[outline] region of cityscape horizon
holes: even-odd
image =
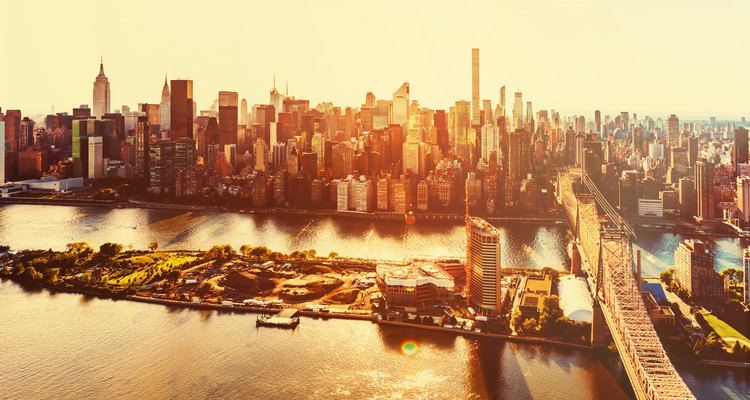
[[[14,345],[2,350],[2,397],[80,399],[255,398],[523,399],[636,400],[744,398],[750,391],[750,128],[743,40],[750,3],[734,0],[711,3],[635,0],[620,5],[592,0],[361,2],[292,0],[288,3],[131,0],[103,5],[93,0],[0,2],[0,51],[9,62],[0,64],[0,304],[4,304],[3,340]]]

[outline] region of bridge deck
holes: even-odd
[[[625,221],[606,200],[591,181],[579,173],[560,172],[558,179],[557,196],[573,226],[574,233],[581,247],[596,284],[596,299],[603,304],[601,308],[637,398],[642,399],[691,399],[695,398],[670,361],[647,313],[634,274],[630,237],[635,235]],[[581,195],[574,192],[573,179],[580,180],[581,186],[595,193]],[[597,205],[607,213],[605,224],[598,213]]]

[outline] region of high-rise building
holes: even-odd
[[[743,249],[743,256],[744,288],[744,292],[743,299],[746,304],[750,303],[750,247]]]
[[[406,175],[412,174],[421,178],[426,174],[425,155],[425,144],[414,137],[409,137],[407,141],[403,145],[402,163],[403,167],[403,174]]]
[[[149,181],[148,192],[161,195],[170,195],[174,193],[174,185],[175,181],[173,164],[175,147],[173,142],[167,139],[162,139],[151,144],[149,149],[150,153],[149,168]],[[173,88],[175,81],[172,81]]]
[[[736,181],[736,203],[739,210],[741,214],[742,221],[746,223],[750,222],[750,176],[737,176]]]
[[[473,48],[472,51],[472,113],[471,125],[480,125],[480,92],[479,87],[480,83],[479,78],[479,48]]]
[[[494,152],[495,158],[495,162],[499,161],[500,157],[500,130],[497,126],[486,124],[482,127],[481,134],[481,156],[483,163],[488,164],[490,163],[490,157]]]
[[[149,170],[150,151],[149,148],[150,137],[149,132],[149,125],[146,117],[139,117],[135,127],[135,173],[136,177],[141,179],[148,178]]]
[[[6,151],[5,146],[5,122],[0,118],[0,186],[5,182],[5,155]]]
[[[343,178],[353,173],[353,166],[354,152],[351,146],[346,142],[340,142],[332,147],[332,176],[335,178]]]
[[[95,79],[93,86],[93,115],[98,118],[100,118],[110,112],[110,85],[108,79],[104,73],[103,66],[103,59],[100,63],[100,69],[99,73]]]
[[[522,92],[515,92],[513,112],[513,130],[520,130],[524,128],[524,118],[523,107]]]
[[[170,115],[170,139],[175,140],[184,137],[188,137],[193,138],[193,80],[171,80]]]
[[[391,116],[391,123],[394,124],[400,125],[408,123],[409,119],[409,107],[410,103],[409,98],[409,83],[405,81],[393,95],[393,99]]]
[[[503,117],[507,116],[506,115],[506,90],[504,85],[500,89],[500,94],[499,105],[501,108],[501,115],[497,116],[498,117],[502,116]]]
[[[317,168],[320,172],[325,169],[324,165],[326,153],[325,148],[325,138],[323,134],[319,132],[315,132],[312,136],[311,143],[312,151],[317,154]]]
[[[274,107],[273,113],[274,111],[273,120],[278,122],[278,115],[282,110],[284,101],[286,96],[282,95],[277,89],[275,85],[275,75],[274,78],[274,82],[273,87],[270,92],[270,97],[269,104]]]
[[[744,128],[736,128],[735,132],[733,152],[734,165],[735,169],[735,176],[739,175],[738,170],[738,164],[743,164],[748,162],[748,129]]]
[[[713,178],[713,165],[709,163],[706,159],[700,157],[695,166],[694,177],[696,196],[696,217],[700,220],[710,220],[714,219],[715,213],[715,202]]]
[[[219,91],[219,116],[220,144],[223,146],[227,144],[237,144],[238,105],[238,92]]]
[[[680,139],[679,124],[679,118],[675,114],[671,114],[668,119],[667,132],[667,142],[670,147],[678,147]]]
[[[160,124],[159,129],[163,131],[169,131],[171,126],[170,121],[171,121],[170,100],[171,102],[170,90],[167,79],[166,74],[164,84],[161,95],[161,100],[159,110],[160,120]],[[149,152],[146,152],[147,157],[148,156]]]
[[[72,149],[73,171],[74,177],[85,177],[88,172],[88,134],[89,136],[88,127],[91,125],[93,130],[93,124],[90,125],[87,120],[72,120]]]
[[[247,126],[248,124],[247,118],[248,114],[248,105],[247,100],[243,98],[240,103],[239,118],[239,124],[243,126]]]
[[[517,130],[508,134],[508,153],[507,157],[508,169],[508,176],[517,180],[524,179],[529,169],[530,165],[529,163],[530,159],[529,133],[524,130]]]
[[[187,168],[195,166],[196,160],[196,140],[189,138],[180,138],[174,142],[174,155],[173,168],[175,173]]]
[[[501,272],[500,233],[496,228],[481,218],[467,216],[467,248],[466,271],[468,292],[467,296],[469,304],[475,309],[477,313],[493,317],[501,312],[502,302],[500,281],[502,276]]]
[[[5,138],[9,143],[9,147],[5,150],[14,152],[19,150],[18,141],[19,143],[18,137],[20,134],[20,126],[22,118],[22,114],[20,110],[6,110],[3,119],[5,123],[5,128],[4,130]]]
[[[675,265],[674,279],[679,286],[687,291],[688,295],[700,300],[718,303],[723,302],[725,290],[724,279],[714,270],[714,258],[702,241],[690,239],[688,239],[678,245],[674,255]]]
[[[447,116],[444,110],[436,110],[433,116],[433,125],[435,129],[436,143],[441,151],[444,157],[448,156],[449,146],[449,136]]]
[[[601,110],[595,110],[595,117],[594,115],[595,127],[597,135],[597,136],[601,136],[602,132]]]
[[[269,147],[265,141],[261,138],[257,138],[255,143],[253,147],[253,151],[255,160],[255,170],[262,172],[267,172],[269,163]]]
[[[103,138],[100,136],[89,136],[88,141],[88,168],[87,179],[98,179],[103,177],[104,168],[103,165]]]

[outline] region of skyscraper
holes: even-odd
[[[170,139],[176,140],[182,137],[188,137],[193,138],[193,80],[171,80],[170,115]],[[171,152],[174,150],[165,150]]]
[[[675,266],[674,278],[676,282],[679,286],[687,291],[688,295],[700,300],[706,300],[718,303],[722,301],[724,297],[724,279],[714,270],[714,258],[705,246],[703,242],[698,240],[689,239],[679,244],[674,254]]]
[[[694,177],[696,192],[696,217],[700,220],[709,220],[714,219],[715,211],[715,203],[713,179],[713,165],[708,162],[705,158],[700,158],[695,165]]]
[[[88,141],[88,170],[87,179],[98,179],[103,177],[103,138],[100,136],[89,136]]]
[[[524,125],[523,120],[524,119],[522,93],[520,92],[515,92],[513,112],[513,131],[523,129]]]
[[[448,156],[449,142],[449,137],[447,116],[444,110],[436,110],[433,116],[433,125],[436,131],[436,140],[437,144],[441,151],[444,156]]]
[[[392,114],[391,123],[394,124],[401,125],[409,122],[409,82],[404,82],[397,91],[393,93]]]
[[[5,145],[5,121],[0,119],[0,186],[5,182],[5,150],[6,152]]]
[[[480,125],[480,108],[479,75],[479,48],[472,48],[472,114],[471,125]]]
[[[270,97],[269,104],[274,106],[274,121],[278,121],[278,115],[282,110],[285,96],[280,93],[277,89],[275,85],[275,75],[274,78],[273,87],[270,92]]]
[[[247,100],[243,98],[240,103],[239,118],[239,124],[243,126],[247,126],[248,125],[247,121],[248,107]]]
[[[159,111],[160,113],[160,125],[159,129],[163,131],[169,131],[171,126],[170,121],[171,117],[170,106],[170,89],[168,84],[166,74],[164,84],[162,91]],[[149,153],[150,152],[146,151],[146,157],[149,157]]]
[[[482,161],[486,164],[490,164],[490,159],[494,151],[495,157],[495,162],[499,161],[500,153],[500,130],[497,126],[486,124],[482,127],[481,134],[481,155]]]
[[[733,153],[735,172],[735,176],[739,175],[738,170],[738,164],[743,164],[748,162],[748,129],[744,128],[736,128],[735,131],[734,145],[733,149]]]
[[[219,119],[220,141],[220,145],[223,146],[227,144],[237,144],[238,105],[238,92],[220,91],[219,94]]]
[[[506,93],[505,86],[500,87],[500,95],[499,104],[501,108],[501,115],[497,116],[498,117],[500,116],[505,117],[506,115]]]
[[[147,117],[139,117],[135,127],[135,174],[137,178],[144,179],[148,179],[149,169],[150,153],[149,144],[150,140],[149,135],[149,125]]]
[[[99,73],[95,79],[93,87],[93,115],[98,118],[100,118],[110,112],[110,85],[108,79],[104,73],[103,66],[103,59],[100,64],[100,69]]]
[[[667,130],[668,136],[667,135],[668,142],[669,147],[678,147],[680,138],[679,129],[679,119],[675,114],[671,114],[668,120],[668,125]]]
[[[739,210],[741,214],[742,221],[746,223],[750,222],[750,176],[737,176],[736,181],[736,203]]]
[[[149,181],[148,192],[163,195],[170,195],[174,193],[174,169],[173,167],[175,146],[173,142],[165,139],[166,140],[159,140],[151,144],[149,150],[150,157],[149,164]],[[175,87],[173,80],[172,87]]]
[[[468,292],[467,296],[469,304],[479,313],[492,317],[496,316],[501,310],[502,301],[501,296],[501,284],[500,243],[499,232],[496,228],[481,218],[471,217],[467,213],[467,239],[467,248],[466,271]]]
[[[595,127],[597,135],[597,136],[601,136],[602,132],[601,127],[602,129],[601,118],[601,111],[599,110],[595,110],[595,117],[594,115]]]

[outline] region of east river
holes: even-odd
[[[304,319],[296,330],[255,329],[253,315],[187,310],[132,302],[104,300],[75,295],[26,290],[8,281],[0,282],[0,398],[19,399],[151,398],[160,399],[207,398],[250,399],[344,398],[399,399],[601,399],[627,398],[630,394],[627,379],[617,356],[580,351],[457,337],[446,334],[377,325],[361,321]],[[215,244],[263,245],[280,252],[314,248],[320,255],[335,251],[342,255],[394,259],[417,255],[460,256],[464,251],[463,226],[419,223],[408,227],[404,223],[291,216],[257,216],[244,214],[137,209],[112,209],[53,206],[10,205],[0,207],[0,243],[19,249],[30,248],[63,250],[68,242],[85,241],[94,246],[110,241],[141,249],[155,241],[161,249],[206,249]],[[500,225],[503,266],[564,268],[569,231],[565,226],[515,225]],[[678,370],[698,398],[750,398],[750,385],[746,371],[677,365]],[[637,248],[642,249],[644,275],[656,275],[673,262],[673,250],[683,237],[669,233],[639,233]],[[709,248],[715,253],[717,270],[739,265],[741,242],[737,239],[708,240]],[[407,338],[417,343],[417,351],[411,354],[400,351]]]

